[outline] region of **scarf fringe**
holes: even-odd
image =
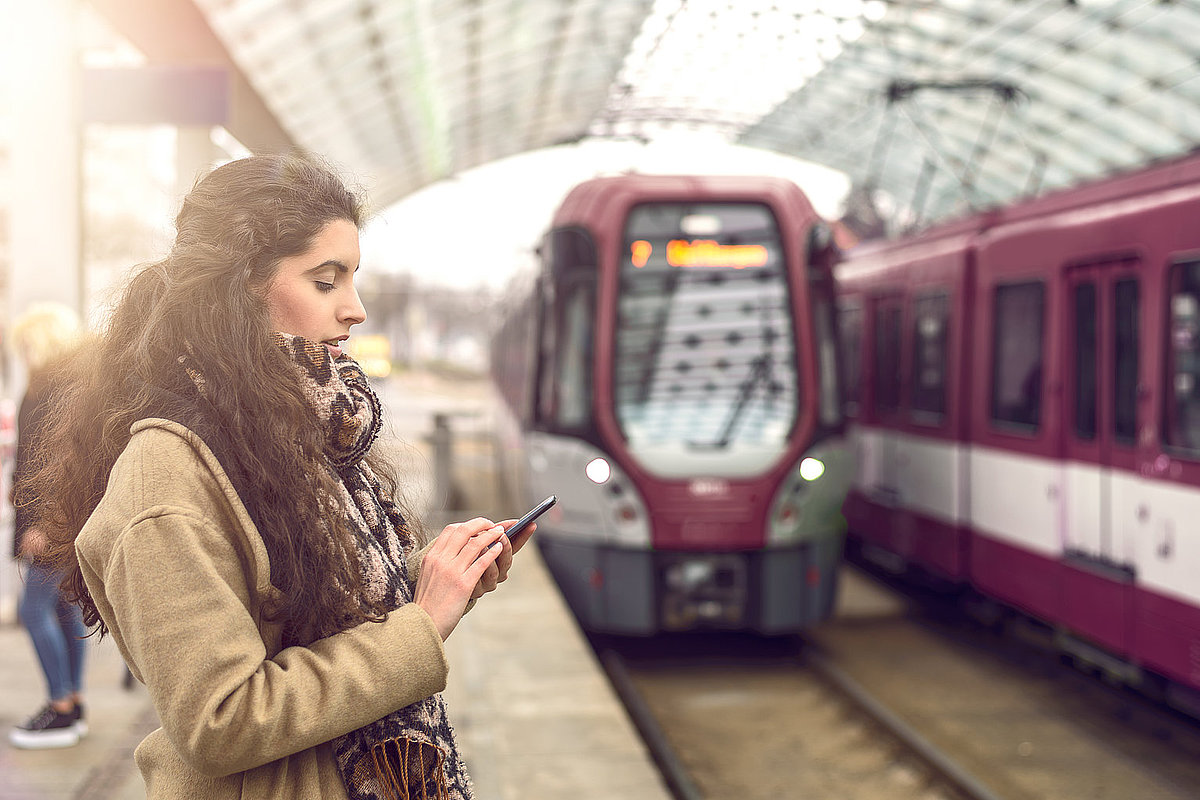
[[[385,800],[430,800],[429,787],[430,771],[435,779],[436,794],[433,800],[448,800],[449,796],[443,768],[445,756],[440,747],[412,739],[396,737],[376,743],[371,747],[372,770],[375,778],[383,793]],[[412,787],[419,787],[420,796],[412,794]],[[415,776],[411,774],[413,765],[420,774]],[[427,772],[427,761],[432,761],[432,768]]]

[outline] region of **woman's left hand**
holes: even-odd
[[[513,556],[528,540],[530,535],[536,528],[536,522],[518,536],[515,544],[506,536],[501,537],[502,551],[493,564],[490,565],[476,586],[472,594],[472,599],[477,599],[496,589],[499,584],[506,580],[513,561]],[[507,530],[516,523],[517,519],[510,519],[497,523]]]

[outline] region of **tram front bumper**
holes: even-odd
[[[796,633],[830,616],[843,544],[841,537],[809,541],[788,547],[723,553],[703,552],[666,552],[623,548],[543,537],[537,540],[545,561],[581,626],[589,631],[635,635],[651,635],[659,632],[704,629],[750,630],[768,634]]]

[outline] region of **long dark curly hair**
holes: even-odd
[[[142,268],[125,288],[95,346],[80,351],[70,364],[28,479],[18,488],[18,502],[30,502],[51,544],[51,555],[64,569],[63,592],[83,609],[85,622],[103,635],[107,630],[85,585],[74,550],[74,540],[104,494],[109,472],[130,438],[131,423],[154,415],[162,394],[156,389],[179,379],[181,354],[205,377],[206,418],[221,437],[224,456],[244,478],[240,486],[270,555],[272,580],[282,597],[267,617],[283,625],[284,643],[307,643],[324,631],[343,629],[360,621],[381,619],[386,610],[363,605],[362,579],[354,540],[332,498],[339,497],[334,476],[322,466],[324,433],[282,351],[273,343],[265,295],[281,259],[305,252],[326,223],[346,219],[361,228],[365,204],[329,167],[308,154],[255,156],[231,162],[203,176],[188,194],[176,219],[176,238],[167,258]],[[374,453],[367,459],[394,496],[396,487],[394,467]]]

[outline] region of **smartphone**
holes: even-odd
[[[522,531],[531,523],[556,504],[557,500],[556,495],[550,495],[534,507],[513,525],[506,532],[510,539],[516,536]]]

